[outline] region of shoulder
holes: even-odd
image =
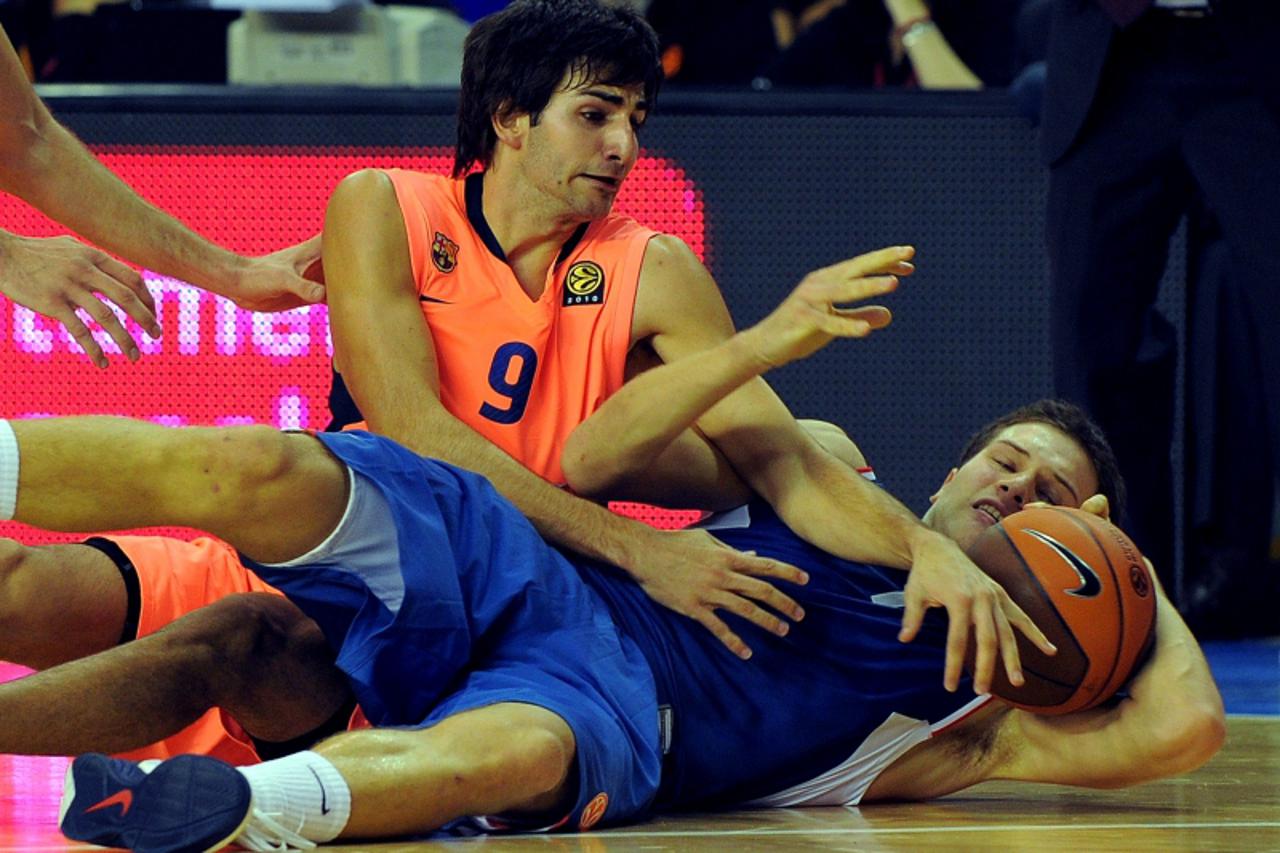
[[[365,168],[349,174],[340,181],[332,194],[330,203],[375,204],[390,204],[405,207],[411,204],[428,209],[442,207],[457,206],[457,197],[461,195],[460,182],[442,175],[398,169]]]
[[[642,271],[643,275],[658,278],[674,276],[694,276],[701,275],[710,278],[704,266],[689,246],[681,239],[673,235],[654,232],[648,243]]]
[[[716,281],[686,242],[669,234],[654,234],[645,248],[644,262],[640,267],[640,311],[650,306],[663,311],[674,309],[679,304],[689,304],[689,300],[704,300],[709,297],[719,300],[719,290],[716,286]]]
[[[330,197],[329,204],[330,212],[336,211],[343,212],[349,209],[358,209],[361,205],[395,203],[396,194],[394,186],[389,175],[384,171],[370,168],[353,172],[340,180]]]

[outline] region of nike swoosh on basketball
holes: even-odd
[[[1089,565],[1067,547],[1053,538],[1039,531],[1024,527],[1024,532],[1038,539],[1046,544],[1065,560],[1080,578],[1081,585],[1075,589],[1064,590],[1067,594],[1083,598],[1090,598],[1098,596],[1101,592],[1102,588],[1099,577]]]
[[[330,811],[327,807],[327,800],[326,791],[324,785],[315,769],[311,767],[306,768],[313,774],[320,788],[321,796],[321,815],[327,815]]]
[[[126,815],[131,808],[133,797],[132,791],[126,788],[119,791],[91,806],[85,809],[83,813],[89,813],[104,809],[114,805],[121,806],[121,816]]]

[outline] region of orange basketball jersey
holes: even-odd
[[[564,484],[560,456],[569,433],[622,385],[640,269],[648,241],[656,233],[621,215],[611,215],[578,229],[550,270],[542,296],[532,301],[517,281],[481,212],[482,177],[478,174],[462,180],[409,171],[389,170],[404,218],[418,296],[436,349],[442,402],[449,411],[533,471],[556,485]]]

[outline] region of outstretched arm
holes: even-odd
[[[674,483],[651,484],[653,467],[663,454],[712,407],[738,387],[769,370],[810,355],[837,337],[863,337],[889,324],[891,313],[881,306],[840,308],[845,304],[881,295],[895,289],[898,280],[889,274],[865,275],[878,264],[880,254],[864,256],[810,273],[776,310],[755,326],[732,335],[707,350],[653,368],[632,379],[577,428],[566,443],[562,462],[568,481],[579,493],[611,498],[649,485],[657,489],[698,494],[711,491],[718,484],[688,481],[714,472],[710,467],[686,466],[685,477]]]
[[[1049,653],[1053,647],[999,586],[975,567],[952,541],[928,529],[900,503],[821,449],[803,430],[759,375],[771,363],[803,357],[831,340],[838,322],[863,335],[889,319],[883,308],[859,309],[851,314],[839,314],[834,303],[883,293],[912,271],[910,247],[888,248],[813,273],[773,316],[735,339],[727,310],[710,275],[682,242],[670,237],[652,240],[645,260],[632,335],[648,337],[668,367],[637,377],[628,397],[615,396],[595,415],[601,417],[579,441],[624,452],[623,468],[610,468],[604,451],[573,460],[574,447],[566,448],[567,468],[585,477],[599,463],[610,476],[633,477],[694,417],[697,430],[710,439],[742,478],[772,505],[791,528],[812,543],[843,558],[912,569],[901,639],[912,640],[928,607],[945,606],[952,618],[944,683],[952,689],[958,683],[971,630],[976,638],[975,688],[985,692],[998,654],[1014,684],[1022,681],[1012,628],[1020,630]]]
[[[6,36],[0,46],[0,188],[16,195],[75,232],[131,262],[198,285],[254,310],[273,310],[321,300],[324,288],[300,275],[318,257],[319,243],[310,241],[285,252],[261,258],[246,259],[209,242],[140,197],[99,162],[69,131],[55,121],[30,85]],[[147,330],[156,328],[148,297],[137,273],[125,274],[94,257],[97,267],[134,293],[138,302],[126,298],[121,306]],[[66,278],[47,261],[43,267],[31,261],[22,268],[25,275],[51,279],[54,290],[67,292]],[[83,294],[93,293],[96,279],[80,279],[79,290],[64,300],[79,305]],[[107,287],[103,294],[112,299],[118,291]],[[9,280],[10,272],[0,268],[0,280]]]

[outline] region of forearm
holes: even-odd
[[[886,7],[893,21],[895,32],[899,34],[903,51],[910,62],[920,85],[927,89],[981,89],[982,82],[957,55],[943,33],[932,20],[929,8],[923,0],[886,0]]]
[[[674,441],[711,407],[741,384],[764,372],[769,364],[759,359],[740,333],[710,349],[649,370],[630,380],[572,433],[565,446],[563,464],[568,480],[578,492],[607,495],[614,486],[643,474]]]
[[[385,418],[370,417],[368,423],[372,430],[395,439],[416,452],[482,474],[527,517],[543,537],[567,549],[626,568],[631,564],[633,556],[627,547],[639,524],[557,487],[531,472],[502,450],[446,411],[438,402],[417,406],[396,406],[398,414]]]
[[[193,283],[217,293],[234,293],[246,260],[203,239],[181,223],[140,197],[93,156],[74,136],[51,117],[39,103],[30,120],[12,128],[13,143],[5,146],[4,187],[83,237],[133,263]]]
[[[799,453],[776,453],[741,464],[735,459],[735,467],[743,471],[750,484],[768,500],[790,528],[807,541],[841,558],[909,570],[922,548],[946,545],[941,536],[928,529],[909,509],[887,491],[820,449],[808,436],[801,436],[804,445]]]

